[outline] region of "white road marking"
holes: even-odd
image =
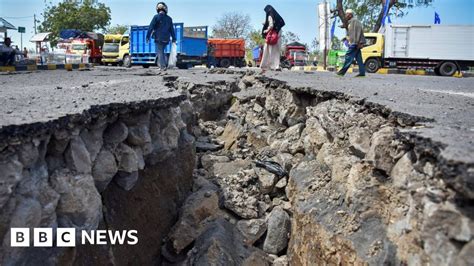
[[[421,89],[422,91],[433,92],[441,93],[446,94],[455,95],[466,96],[464,97],[474,98],[474,93],[464,92],[448,91],[431,90]]]

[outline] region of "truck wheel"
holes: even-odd
[[[380,66],[380,63],[378,59],[374,58],[368,58],[370,59],[366,60],[365,64],[367,71],[367,72],[371,73],[375,73],[379,70]]]
[[[180,69],[188,69],[189,68],[188,64],[177,64],[177,68]]]
[[[225,58],[223,59],[221,59],[219,63],[220,67],[226,68],[230,67],[231,63],[231,61],[229,59]]]
[[[151,66],[146,64],[144,65],[142,65],[142,67],[147,69],[148,68]]]
[[[443,76],[450,76],[454,75],[457,70],[457,67],[455,63],[453,62],[448,61],[443,63],[442,63],[439,69],[440,74]]]
[[[123,66],[127,68],[130,68],[132,66],[131,61],[131,59],[129,55],[125,55],[123,59]]]

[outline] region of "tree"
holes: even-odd
[[[120,25],[118,24],[114,26],[109,26],[105,31],[106,34],[123,34],[130,29],[128,25]]]
[[[248,40],[248,46],[249,48],[253,48],[257,46],[263,45],[265,43],[265,39],[264,39],[260,30],[253,30],[249,33]]]
[[[229,12],[223,14],[217,21],[217,23],[212,27],[212,31],[213,37],[218,38],[241,38],[248,39],[249,34],[252,28],[250,24],[251,20],[249,15],[242,14],[237,12]]]
[[[331,49],[334,50],[340,50],[342,49],[342,45],[343,45],[341,40],[338,37],[334,36],[332,40],[332,42]]]
[[[53,32],[50,36],[52,46],[56,44],[60,31],[64,29],[75,29],[89,32],[99,30],[106,30],[106,27],[110,24],[111,16],[111,9],[102,3],[98,3],[95,1],[89,0],[85,0],[80,3],[77,1],[62,1],[58,4],[54,5],[50,2],[46,7],[42,14],[44,20],[39,27],[40,32]]]
[[[292,42],[299,42],[300,40],[300,39],[299,35],[293,32],[289,31],[283,31],[283,35],[281,36],[282,40],[282,44],[285,45]]]
[[[311,47],[313,51],[318,51],[319,49],[319,41],[316,37],[312,40]]]
[[[355,14],[364,26],[366,31],[378,32],[381,27],[384,14],[384,6],[388,0],[337,0],[336,8],[334,11],[336,15],[340,18],[343,23],[343,28],[347,28],[348,23],[345,17],[345,12],[344,8],[354,10]],[[408,1],[400,0],[389,0],[388,13],[389,14],[395,17],[402,17],[406,15],[409,9],[416,7],[427,7],[432,4],[433,0],[423,0],[409,1],[409,4],[405,3]],[[395,13],[391,12],[393,9]]]

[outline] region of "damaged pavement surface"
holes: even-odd
[[[152,70],[99,67],[91,71],[36,73],[0,76],[1,109],[0,178],[0,236],[3,240],[1,264],[32,263],[44,257],[43,263],[49,265],[64,263],[79,265],[95,263],[189,265],[262,265],[381,264],[405,265],[436,264],[473,265],[474,248],[473,181],[474,165],[472,80],[430,77],[371,76],[366,79],[341,79],[326,73],[275,72],[263,76],[253,72],[215,69],[210,70],[169,71],[164,75]],[[28,249],[31,253],[8,249],[9,238],[8,227],[71,226],[91,231],[98,228],[139,229],[140,247],[80,247],[66,252],[55,249]]]

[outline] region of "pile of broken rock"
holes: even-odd
[[[285,191],[288,181],[288,172],[296,161],[291,154],[273,154],[262,134],[268,135],[278,129],[267,127],[262,105],[258,103],[258,97],[254,94],[243,96],[235,101],[224,119],[216,121],[199,121],[199,126],[194,130],[196,135],[196,150],[198,154],[198,167],[194,173],[194,181],[193,194],[188,197],[180,213],[179,219],[164,242],[162,254],[165,260],[171,263],[198,264],[211,264],[226,265],[235,263],[239,265],[288,265],[288,260],[286,254],[289,238],[291,221],[290,216],[291,205]],[[247,111],[251,105],[250,116],[241,113]]]

